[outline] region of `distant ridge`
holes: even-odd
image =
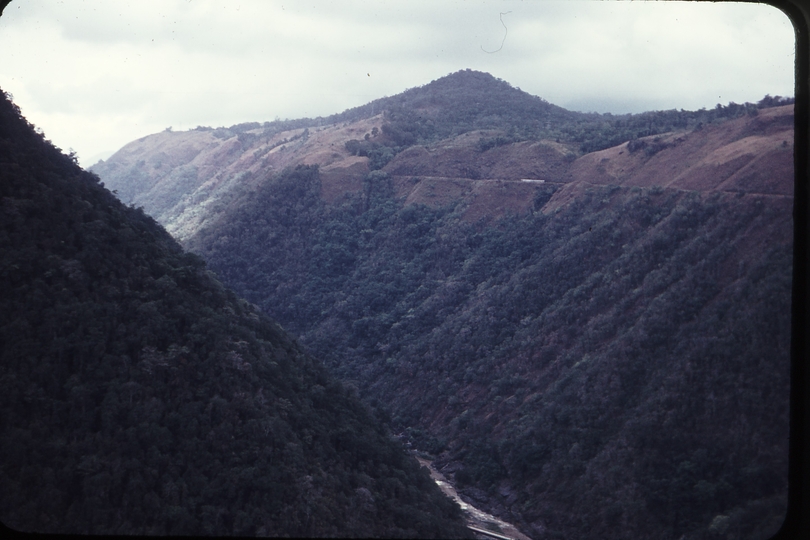
[[[329,121],[345,121],[363,117],[367,118],[374,114],[393,107],[428,111],[435,108],[452,109],[460,107],[469,107],[471,112],[475,110],[489,115],[507,112],[512,116],[514,106],[524,113],[528,112],[530,117],[538,117],[542,115],[566,115],[575,116],[581,113],[572,113],[513,87],[507,82],[496,78],[488,73],[466,69],[442,77],[427,84],[409,89],[395,96],[376,99],[367,104],[326,118]]]
[[[495,129],[503,131],[503,142],[535,141],[546,139],[576,144],[579,152],[585,153],[604,149],[641,137],[666,133],[678,129],[692,129],[700,125],[722,121],[746,114],[755,114],[756,109],[792,104],[794,99],[767,95],[757,103],[718,105],[712,109],[695,111],[673,110],[617,115],[570,111],[527,93],[488,73],[465,69],[442,77],[424,85],[408,89],[395,96],[380,98],[331,116],[259,123],[251,122],[232,126],[226,130],[233,134],[256,128],[275,133],[291,130],[367,120],[382,114],[388,124],[406,138],[396,141],[397,145],[426,144],[445,138],[483,129]]]
[[[324,117],[282,120],[261,124],[253,122],[239,124],[229,127],[233,132],[261,126],[285,130],[364,120],[388,111],[401,121],[406,118],[411,121],[422,116],[433,118],[434,126],[463,118],[465,125],[446,131],[423,133],[429,139],[454,133],[460,133],[475,127],[506,127],[506,120],[519,119],[518,124],[534,125],[538,122],[556,121],[589,116],[583,113],[569,111],[513,87],[509,83],[484,72],[466,69],[445,76],[424,85],[408,89],[394,96],[379,98],[366,104]]]
[[[646,185],[694,185],[657,175],[655,164],[668,155],[679,172],[689,163],[689,151],[729,144],[745,135],[737,129],[791,131],[792,109],[789,100],[767,97],[758,104],[731,104],[701,111],[663,111],[621,116],[573,113],[517,89],[485,72],[462,70],[426,84],[325,119],[241,124],[227,128],[199,128],[183,132],[162,132],[134,141],[92,168],[127,203],[141,205],[183,242],[206,222],[216,218],[237,191],[255,188],[269,176],[296,165],[319,165],[321,172],[324,199],[333,200],[361,188],[363,175],[379,169],[395,176],[424,176],[478,180],[541,179],[560,182],[586,178],[601,184],[642,182]],[[480,198],[470,209],[469,218],[525,210],[527,205],[521,194],[493,207]],[[738,161],[713,173],[710,166],[703,173],[724,180],[745,162],[774,145],[770,142],[743,153]],[[765,177],[757,174],[734,185],[745,191],[785,192],[782,186],[758,187]],[[788,153],[776,152],[780,172],[792,167]],[[628,178],[631,170],[649,175],[645,180]],[[426,202],[419,188],[408,200]],[[454,198],[469,192],[469,187],[456,186]],[[610,167],[594,159],[603,159],[615,155]]]

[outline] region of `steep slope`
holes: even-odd
[[[443,77],[428,84],[325,118],[243,124],[217,129],[199,127],[186,132],[165,131],[131,142],[106,161],[91,167],[125,203],[143,207],[182,243],[221,212],[229,201],[285,169],[299,165],[320,165],[323,197],[334,202],[345,193],[359,190],[366,173],[382,168],[394,175],[417,175],[478,180],[497,179],[536,179],[559,180],[568,172],[568,164],[582,153],[608,148],[641,137],[686,130],[731,118],[757,113],[757,106],[732,104],[707,111],[663,111],[621,116],[574,113],[548,103],[485,73],[466,70]]]
[[[792,107],[730,107],[714,114],[735,118],[699,125],[697,113],[641,115],[648,130],[624,139],[635,119],[589,121],[582,117],[543,129],[572,137],[523,139],[498,125],[452,120],[441,128],[448,137],[431,139],[428,120],[443,114],[440,107],[414,121],[428,107],[404,109],[414,140],[369,174],[304,159],[279,174],[258,171],[212,208],[193,206],[200,226],[184,231],[183,243],[208,261],[224,280],[286,325],[343,380],[352,381],[418,448],[430,452],[465,494],[539,538],[710,538],[719,534],[762,539],[777,529],[785,511],[788,417],[792,204]],[[374,150],[374,137],[390,137],[379,125],[367,124],[342,159],[371,164]],[[581,155],[584,145],[618,144]],[[654,117],[662,130],[648,128]]]
[[[90,174],[37,135],[3,93],[0,103],[0,274],[4,283],[0,297],[0,449],[0,520],[11,528],[35,532],[91,534],[318,536],[465,536],[459,510],[436,488],[425,471],[395,443],[353,392],[335,381],[276,324],[221,285],[196,256],[184,252],[164,230],[141,211],[125,207]]]
[[[301,168],[282,175],[233,205],[233,214],[205,230],[190,243],[234,287],[289,326],[344,380],[354,381],[373,405],[384,408],[418,447],[440,456],[449,473],[473,496],[538,536],[699,538],[710,534],[715,518],[737,533],[763,538],[777,528],[784,511],[786,482],[791,248],[791,198],[688,191],[657,187],[582,186],[576,197],[552,210],[544,211],[555,186],[537,194],[534,213],[504,217],[489,227],[466,223],[463,208],[406,205],[394,195],[393,182],[381,172],[368,178],[362,197],[332,208],[320,201],[317,169]]]
[[[713,190],[781,195],[791,195],[793,185],[786,180],[792,178],[793,162],[793,105],[786,105],[759,110],[757,116],[749,116],[717,125],[710,125],[696,132],[681,132],[641,138],[610,149],[594,152],[582,157],[571,167],[569,179],[601,184],[631,186],[656,186],[703,191]]]
[[[144,207],[178,239],[187,238],[213,216],[239,191],[257,184],[269,175],[295,165],[316,163],[339,178],[356,176],[361,178],[369,172],[367,157],[352,156],[343,145],[346,141],[364,134],[381,125],[381,118],[377,117],[346,126],[336,125],[312,129],[306,128],[277,132],[272,128],[246,126],[252,129],[233,128],[226,130],[201,129],[178,133],[166,132],[143,138],[128,144],[107,161],[95,165],[91,171],[104,177],[105,183],[125,202]]]
[[[369,170],[380,168],[402,150],[418,142],[427,142],[486,128],[486,134],[496,137],[509,128],[512,138],[517,137],[515,125],[533,136],[550,133],[546,126],[582,120],[585,116],[546,103],[486,74],[466,70],[414,89],[326,119],[244,124],[225,129],[200,128],[182,133],[165,132],[143,138],[128,144],[107,161],[98,163],[92,168],[124,202],[143,206],[181,242],[193,234],[240,190],[254,186],[270,175],[292,166],[318,164],[324,176],[326,196],[332,198],[357,187]],[[476,173],[465,171],[461,176],[474,177]],[[482,135],[476,133],[474,143]]]

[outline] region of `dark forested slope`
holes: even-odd
[[[463,71],[328,119],[336,123],[278,133],[272,125],[158,134],[131,143],[95,170],[166,225],[189,248],[204,258],[223,280],[285,325],[339,377],[350,382],[421,450],[429,451],[466,496],[519,525],[536,538],[764,538],[777,529],[786,509],[793,172],[793,107],[781,98],[698,111],[657,111],[636,115],[586,115],[562,110],[482,73]]]
[[[164,230],[140,210],[122,205],[89,174],[38,135],[3,93],[0,104],[0,394],[0,520],[9,527],[26,531],[103,534],[158,534],[300,536],[465,536],[458,508],[437,489],[425,471],[392,440],[374,415],[260,311],[221,286],[198,257],[184,252]]]
[[[361,190],[335,205],[322,200],[318,167],[302,167],[282,173],[234,202],[229,209],[188,241],[229,283],[289,327],[344,380],[354,381],[372,405],[383,408],[417,446],[436,455],[468,496],[479,499],[539,537],[708,538],[719,531],[760,539],[775,531],[784,515],[787,477],[791,246],[791,196],[668,188],[546,183],[535,186],[529,211],[489,222],[464,219],[470,206],[460,198],[443,205],[408,204],[396,195],[396,180],[381,171],[367,175]]]

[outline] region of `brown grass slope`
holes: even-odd
[[[723,191],[792,196],[793,105],[760,110],[758,116],[747,116],[690,132],[676,132],[644,138],[577,158],[573,146],[547,140],[518,142],[480,151],[479,140],[502,133],[496,130],[473,131],[426,146],[417,145],[404,150],[382,169],[396,179],[397,195],[407,201],[435,207],[460,202],[468,206],[465,219],[474,222],[529,210],[541,182],[574,184],[557,192],[544,211],[551,211],[580,192],[579,183],[647,187],[656,186],[698,191]],[[334,204],[346,194],[359,192],[369,170],[367,157],[353,156],[345,148],[346,141],[362,138],[386,122],[382,114],[368,119],[265,135],[262,127],[239,134],[221,130],[199,130],[157,133],[129,143],[105,162],[98,163],[92,168],[124,202],[142,206],[182,242],[224,209],[224,205],[240,190],[250,189],[285,168],[303,164],[320,166],[323,199]]]
[[[568,172],[567,181],[629,186],[657,186],[700,191],[741,191],[749,193],[792,195],[793,105],[762,109],[755,117],[744,117],[691,132],[670,133],[641,139],[645,146],[632,152],[632,142],[583,156],[574,163]]]

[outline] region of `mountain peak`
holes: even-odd
[[[425,87],[444,87],[455,88],[462,85],[468,85],[487,86],[491,89],[515,89],[509,83],[488,73],[466,68],[468,69],[461,70],[454,72],[428,83]]]
[[[408,123],[418,122],[418,118],[432,118],[439,131],[435,135],[445,136],[485,128],[507,129],[510,125],[527,134],[538,132],[538,127],[549,121],[560,122],[581,115],[551,104],[539,97],[531,95],[488,73],[469,69],[465,69],[447,75],[421,86],[411,88],[393,96],[380,98],[365,105],[353,108],[324,120],[331,123],[350,121],[369,118],[384,111],[391,112],[400,119],[408,117]]]
[[[506,81],[495,77],[489,73],[472,70],[468,68],[447,75],[422,86],[409,89],[393,98],[398,101],[411,102],[415,106],[422,105],[425,99],[453,108],[462,107],[471,103],[481,105],[490,108],[499,100],[507,100],[512,106],[536,108],[540,106],[545,110],[549,107],[553,107],[543,99],[529,94],[514,87]],[[560,111],[565,110],[555,106]]]

